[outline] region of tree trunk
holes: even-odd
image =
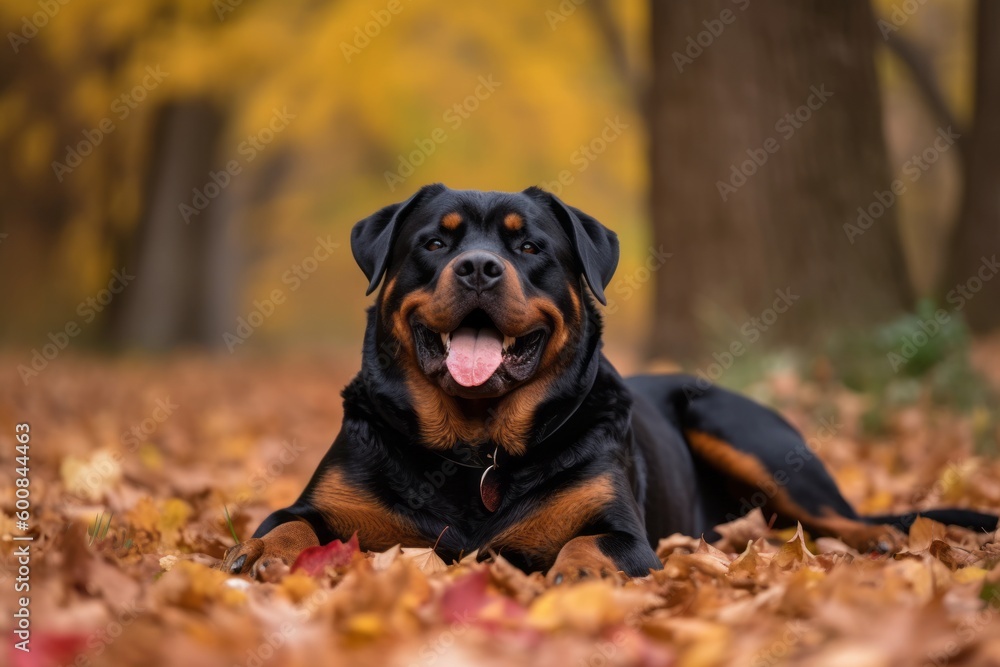
[[[1000,252],[1000,161],[996,158],[1000,147],[1000,23],[1000,3],[979,0],[977,12],[976,57],[974,123],[971,137],[964,145],[963,159],[964,189],[961,211],[952,238],[941,299],[945,308],[962,312],[971,330],[976,333],[983,333],[1000,328],[1000,281],[994,259]]]
[[[216,163],[218,142],[223,126],[222,115],[207,102],[183,101],[170,104],[163,109],[155,129],[145,208],[135,239],[131,263],[125,267],[136,276],[134,284],[124,291],[120,309],[114,314],[118,341],[125,346],[153,350],[164,350],[180,344],[221,346],[221,328],[235,320],[234,245],[229,235],[234,183],[220,189],[211,184],[209,173],[222,170],[225,165]],[[207,203],[195,201],[194,189],[214,195]],[[188,206],[187,222],[180,210],[181,204]]]
[[[650,353],[657,357],[690,358],[708,351],[724,352],[737,343],[748,346],[817,343],[833,330],[867,326],[889,319],[913,304],[897,227],[881,122],[881,107],[873,60],[875,23],[865,0],[831,2],[790,0],[751,5],[740,0],[691,3],[652,1],[653,81],[650,106],[651,156],[651,208],[655,244],[674,254],[656,274],[656,308]]]

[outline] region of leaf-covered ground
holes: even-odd
[[[835,540],[769,529],[759,512],[723,528],[724,539],[713,544],[681,536],[666,537],[658,548],[665,569],[643,579],[594,581],[549,589],[539,574],[525,576],[505,562],[444,564],[427,549],[363,554],[340,542],[278,582],[258,585],[212,569],[234,540],[223,509],[228,506],[237,536],[245,539],[268,512],[293,500],[337,431],[340,417],[339,391],[357,360],[288,360],[269,362],[191,357],[158,362],[58,359],[26,388],[15,374],[0,384],[0,462],[2,627],[9,628],[18,603],[12,590],[19,573],[14,551],[15,423],[30,422],[31,556],[30,571],[31,654],[15,650],[13,635],[6,631],[1,663],[16,665],[366,665],[731,665],[889,665],[1000,664],[1000,548],[994,536],[918,522],[906,551],[893,557],[862,556]],[[884,435],[867,435],[861,424],[872,398],[784,373],[770,376],[751,388],[755,396],[777,407],[804,431],[814,451],[830,465],[845,494],[866,513],[956,504],[996,511],[1000,506],[1000,462],[974,453],[989,419],[947,411],[921,399],[881,415]],[[24,360],[6,358],[8,368]]]

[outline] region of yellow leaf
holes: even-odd
[[[531,605],[526,621],[528,625],[543,630],[566,628],[576,629],[585,632],[596,632],[605,627],[624,622],[628,613],[644,606],[648,598],[642,591],[617,587],[609,580],[589,580],[581,583],[550,588]]]
[[[355,639],[374,639],[381,635],[385,629],[381,614],[370,612],[363,612],[350,617],[345,624],[347,632]]]
[[[139,500],[133,508],[127,513],[126,517],[127,521],[133,528],[155,534],[158,532],[158,526],[160,515],[158,510],[153,500],[150,497],[146,496]]]
[[[989,571],[979,567],[972,566],[956,570],[952,575],[953,579],[956,583],[963,584],[983,581]]]
[[[246,598],[245,592],[225,585],[229,577],[223,572],[192,561],[181,560],[156,582],[154,591],[161,600],[178,606],[201,612],[206,606],[215,601],[221,601],[229,605],[241,604]]]
[[[279,590],[293,602],[298,603],[306,599],[316,591],[318,586],[315,578],[303,573],[292,573],[285,576],[280,583]]]
[[[140,461],[144,467],[150,470],[161,470],[164,466],[164,459],[158,447],[148,442],[141,444],[138,450],[138,456]]]

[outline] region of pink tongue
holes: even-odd
[[[499,331],[491,327],[480,329],[462,328],[453,332],[446,364],[453,378],[461,385],[468,387],[481,385],[489,379],[502,362],[502,346],[503,338]]]

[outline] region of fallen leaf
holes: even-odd
[[[815,560],[815,556],[808,549],[801,524],[797,524],[795,533],[778,551],[775,555],[772,561],[777,567],[784,570],[797,568],[811,563]]]
[[[433,548],[428,547],[426,548],[402,548],[400,557],[404,559],[412,562],[422,571],[426,574],[430,574],[439,572],[443,572],[447,570],[447,566]]]
[[[770,536],[771,530],[761,510],[758,506],[742,517],[727,523],[718,525],[714,529],[722,537],[714,545],[724,551],[735,551],[740,549],[749,541],[755,541],[760,538]]]
[[[909,531],[909,541],[908,551],[911,553],[922,553],[928,551],[931,545],[934,540],[943,540],[946,535],[946,527],[942,524],[919,515],[915,520]]]
[[[302,571],[312,576],[319,576],[325,573],[328,568],[332,569],[343,568],[350,564],[354,558],[360,554],[357,532],[346,542],[334,540],[326,545],[307,548],[301,552],[292,565],[291,573]]]
[[[385,551],[374,553],[371,557],[371,563],[374,570],[379,571],[387,570],[392,563],[401,555],[401,545],[398,544]]]

